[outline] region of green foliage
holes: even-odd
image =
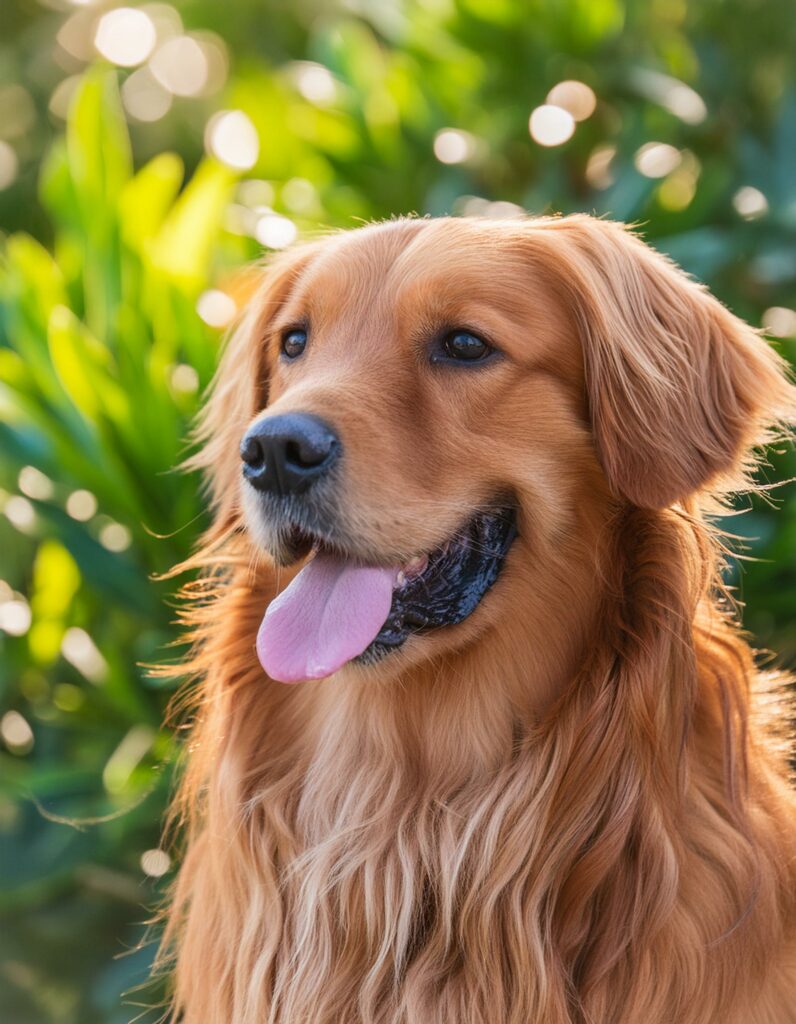
[[[33,623],[23,635],[3,637],[2,708],[19,709],[35,723],[35,746],[25,757],[26,741],[1,753],[0,823],[3,858],[0,905],[25,918],[25,926],[3,934],[12,971],[3,983],[21,991],[22,1019],[125,1020],[130,1010],[101,1003],[142,972],[142,957],[111,959],[139,937],[118,921],[141,919],[155,889],[141,880],[140,855],[158,844],[158,823],[168,786],[173,739],[161,729],[165,697],[140,665],[161,659],[173,633],[167,586],[152,579],[186,556],[202,520],[196,482],[172,471],[183,450],[191,416],[216,360],[217,337],[193,312],[198,292],[208,278],[219,242],[219,222],[235,181],[228,170],[207,160],[182,191],[180,158],[163,153],[134,174],[113,71],[87,73],[73,106],[65,146],[56,146],[43,171],[42,194],[55,230],[54,256],[28,235],[14,235],[5,243],[0,280],[3,346],[0,350],[2,483],[9,491],[26,490],[31,497],[17,495],[0,527],[5,570],[26,592]],[[117,925],[116,942],[100,957],[82,954],[51,966],[54,995],[42,994],[42,946],[47,947],[55,906],[73,917],[78,894],[82,906],[73,926],[101,934],[107,915]],[[106,819],[90,827],[70,827],[51,818]],[[64,994],[71,1013],[56,1005]]]
[[[764,15],[751,0],[622,3],[618,0],[415,0],[323,6],[186,1],[178,6],[188,27],[221,33],[235,59],[223,94],[174,101],[171,112],[156,123],[126,123],[117,85],[130,74],[98,66],[83,70],[64,132],[40,115],[18,149],[22,169],[16,184],[0,193],[0,224],[29,228],[0,238],[0,510],[0,732],[0,1004],[15,1024],[122,1024],[151,996],[118,997],[145,977],[152,949],[114,958],[137,944],[162,885],[142,871],[140,857],[159,843],[159,825],[172,777],[176,740],[161,726],[169,692],[140,666],[166,658],[175,632],[169,585],[154,578],[187,556],[205,518],[196,480],[172,471],[186,453],[189,424],[216,362],[219,335],[196,315],[197,298],[211,286],[238,298],[247,290],[239,268],[262,251],[251,236],[262,214],[289,218],[303,231],[414,211],[421,213],[501,212],[592,211],[641,222],[649,239],[710,285],[738,313],[759,325],[764,310],[796,303],[796,94],[790,72],[796,25],[786,4],[768,4]],[[727,527],[750,538],[755,557],[737,578],[748,624],[762,642],[796,662],[796,488],[774,492],[776,511],[759,502]],[[60,73],[44,53],[64,17],[11,0],[0,44],[0,115],[4,85],[22,80],[40,114]],[[564,145],[544,148],[530,138],[527,119],[557,81],[584,81],[597,93],[597,107]],[[201,152],[206,121],[217,109],[243,110],[258,130],[260,154],[246,177]],[[680,154],[661,178],[639,172],[638,150],[650,142],[665,143]],[[435,155],[434,140],[446,128],[466,133],[467,158],[447,165]],[[752,187],[768,206],[742,216],[738,190]],[[771,480],[796,472],[792,454],[776,458]],[[38,55],[40,71],[23,77],[18,54]],[[100,819],[76,829],[59,819]],[[301,76],[315,67],[315,90]],[[793,339],[778,344],[793,358]]]

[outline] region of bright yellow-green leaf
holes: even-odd
[[[27,292],[29,300],[34,304],[45,322],[50,312],[55,305],[65,302],[65,291],[62,273],[52,256],[40,243],[29,235],[19,232],[8,239],[5,247],[6,263],[6,278],[7,286],[14,286],[19,291]]]
[[[42,666],[50,665],[57,659],[65,631],[65,627],[62,621],[41,620],[33,623],[28,634],[28,645],[34,662]]]
[[[72,178],[85,216],[97,215],[101,208],[113,206],[132,173],[132,160],[129,138],[119,96],[116,71],[98,65],[85,74],[74,98],[70,111],[67,128],[67,147]]]
[[[322,153],[327,153],[338,159],[352,160],[361,149],[362,145],[361,133],[353,121],[348,115],[336,112],[320,110],[308,104],[296,104],[292,108],[290,117],[291,129],[299,140],[307,144],[307,152],[314,156],[318,150]],[[369,112],[378,114],[377,106],[372,106]]]
[[[25,363],[17,353],[10,349],[0,349],[0,382],[9,386],[15,390],[30,389],[31,379]]]
[[[182,184],[184,172],[183,161],[174,153],[164,153],[157,156],[146,165],[125,185],[120,198],[120,211],[123,237],[132,248],[140,249],[143,243],[154,236],[160,227]]]
[[[463,5],[479,18],[491,24],[498,25],[510,25],[516,20],[517,12],[512,0],[463,0]]]
[[[91,68],[83,77],[71,107],[67,125],[68,170],[76,209],[69,218],[73,231],[79,231],[85,250],[82,277],[84,300],[84,319],[98,337],[107,338],[113,331],[115,308],[120,299],[122,290],[119,238],[120,231],[118,207],[121,192],[132,175],[132,159],[126,123],[122,111],[116,71],[102,66]],[[61,203],[69,196],[68,182],[61,182]]]
[[[176,203],[150,247],[150,258],[157,269],[190,289],[200,287],[205,279],[224,210],[230,199],[235,179],[233,172],[214,160],[204,160]]]
[[[31,605],[34,621],[28,638],[30,650],[35,661],[41,665],[51,664],[57,658],[66,625],[66,617],[81,582],[81,575],[77,565],[65,547],[53,540],[46,540],[39,546],[34,563]]]
[[[123,391],[110,374],[112,360],[108,351],[66,307],[58,306],[53,311],[49,322],[48,339],[51,358],[60,382],[72,402],[87,419],[95,421],[102,410],[115,419],[126,416],[129,403]]]
[[[98,398],[86,372],[86,367],[82,358],[85,347],[82,343],[81,335],[85,328],[65,306],[59,306],[54,309],[50,320],[48,338],[51,358],[60,382],[75,406],[89,419],[95,419],[99,410]]]
[[[624,6],[619,0],[573,0],[572,9],[570,16],[571,23],[578,36],[586,42],[592,43],[601,39],[619,32],[623,26],[625,13]]]
[[[39,178],[39,193],[43,204],[60,222],[73,226],[79,222],[79,211],[70,169],[65,138],[57,138],[42,160]]]

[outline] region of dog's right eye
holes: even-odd
[[[469,364],[484,363],[492,356],[496,354],[496,350],[492,347],[478,335],[466,329],[457,329],[450,332],[439,341],[437,351],[432,353],[432,362]]]
[[[307,341],[307,331],[297,328],[286,331],[282,338],[281,349],[282,353],[289,359],[295,359],[303,353],[306,347]]]

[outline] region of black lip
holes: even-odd
[[[421,574],[407,581],[404,586],[395,590],[389,616],[375,639],[355,661],[365,665],[374,663],[402,646],[411,635],[462,622],[472,613],[500,575],[508,551],[517,534],[515,507],[506,507],[498,510],[480,511],[445,545],[430,554],[427,567]]]

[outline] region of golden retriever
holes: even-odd
[[[304,244],[274,260],[225,353],[200,431],[215,523],[194,562],[205,571],[190,589],[193,654],[181,670],[195,677],[196,716],[175,816],[186,826],[187,849],[171,903],[161,959],[174,962],[174,1016],[186,1024],[793,1024],[796,1020],[796,801],[788,782],[787,679],[758,670],[719,580],[723,547],[708,518],[727,493],[747,486],[753,451],[794,418],[794,393],[779,358],[754,331],[621,224],[577,216],[528,220],[406,219],[370,226]]]

